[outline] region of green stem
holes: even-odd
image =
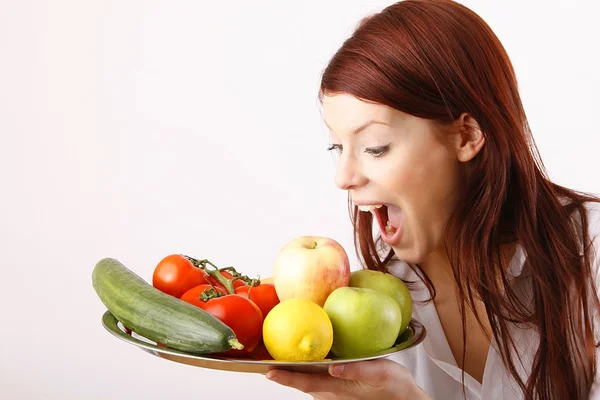
[[[184,257],[189,260],[192,264],[193,265],[198,268],[204,269],[203,267],[198,260],[189,256],[182,254],[180,254]]]
[[[225,271],[230,272],[233,278],[237,278],[241,280],[250,286],[256,286],[260,284],[260,280],[251,278],[238,272],[233,266],[228,266],[230,267],[225,267],[218,270],[221,271]]]
[[[205,267],[206,267],[206,263],[207,264],[214,268],[214,269],[218,271],[219,269],[218,267],[207,259],[203,259],[198,261],[198,262]]]
[[[259,286],[261,282],[260,277],[256,279],[251,279],[245,283],[249,284],[247,285],[252,287]]]
[[[207,259],[198,260],[186,255],[182,255],[186,258],[195,266],[202,269],[213,277],[227,289],[230,294],[234,294],[235,292],[232,282],[238,278],[250,286],[258,286],[260,283],[260,278],[256,279],[252,279],[245,275],[240,274],[233,266],[219,268]],[[220,271],[227,271],[232,275],[233,279],[230,280],[221,275]],[[207,265],[211,266],[215,270],[208,270]]]
[[[198,261],[199,265],[210,275],[226,288],[229,294],[235,294],[234,288],[230,280],[224,277],[220,272],[219,268],[208,260],[204,259]],[[208,270],[206,267],[207,264],[214,268],[214,270]]]
[[[211,299],[221,297],[225,295],[216,290],[213,285],[213,288],[205,290],[200,296],[200,300],[207,302]]]

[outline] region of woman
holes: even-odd
[[[320,95],[324,119],[331,133],[331,149],[338,153],[336,185],[348,191],[355,231],[357,252],[367,268],[392,272],[408,281],[415,304],[413,316],[424,324],[429,332],[425,344],[390,359],[347,364],[341,371],[330,369],[330,375],[308,375],[272,370],[267,378],[324,399],[593,399],[597,367],[597,340],[595,315],[599,306],[596,278],[600,262],[600,206],[597,198],[553,184],[545,175],[530,132],[511,63],[498,39],[484,21],[464,6],[445,0],[406,0],[364,20],[331,60],[323,74]],[[374,241],[372,235],[373,224],[379,225],[379,238]]]

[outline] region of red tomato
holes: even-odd
[[[213,289],[213,286],[209,284],[202,284],[192,288],[188,290],[181,296],[181,300],[197,306],[204,309],[204,305],[208,302],[200,298],[205,291]],[[219,287],[215,287],[216,291],[224,295],[228,293],[223,289]]]
[[[255,349],[252,354],[256,360],[273,360],[273,357],[271,356],[263,342],[261,342]]]
[[[273,357],[270,355],[263,342],[261,341],[252,352],[246,354],[240,355],[239,356],[240,359],[264,360],[273,360]]]
[[[262,313],[257,305],[247,298],[240,295],[233,294],[229,294],[224,296],[213,298],[204,303],[201,308],[220,320],[233,330],[239,342],[244,345],[244,349],[240,350],[232,349],[224,354],[236,355],[252,352],[256,347],[262,338],[262,332],[263,318]]]
[[[208,274],[200,268],[194,266],[188,259],[181,255],[177,254],[173,254],[162,259],[155,268],[152,282],[153,286],[163,292],[178,298],[191,288],[199,285],[209,283],[207,279]]]
[[[247,297],[255,303],[260,309],[264,318],[271,310],[274,307],[280,302],[273,283],[262,283],[257,286],[247,286],[235,288],[237,294]]]
[[[248,292],[251,287],[252,286],[244,285],[246,286],[241,286],[237,288],[235,288],[235,293],[244,297],[249,298],[248,293]]]

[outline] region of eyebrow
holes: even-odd
[[[390,126],[390,125],[384,122],[375,120],[370,120],[365,123],[357,128],[351,131],[351,134],[355,135],[359,133],[368,127],[375,124],[385,125],[386,126]],[[324,121],[325,125],[329,128],[329,130],[333,132],[333,129],[329,126],[325,120]]]

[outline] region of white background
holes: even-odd
[[[331,56],[363,15],[389,5],[389,1],[332,0],[292,1],[163,1],[0,0],[0,246],[1,252],[0,291],[1,322],[0,399],[49,399],[270,398],[300,399],[309,397],[267,381],[263,376],[205,370],[158,359],[112,337],[100,325],[104,308],[91,286],[91,268],[103,257],[115,257],[148,281],[158,260],[169,253],[185,253],[223,265],[232,264],[250,275],[269,276],[276,253],[291,238],[304,234],[330,236],[341,242],[354,259],[345,195],[333,185],[334,163],[325,149],[328,142],[316,99],[320,74]],[[600,31],[594,1],[472,1],[464,2],[487,20],[505,45],[515,65],[525,106],[543,157],[553,179],[573,188],[600,193],[598,175],[600,88]]]

